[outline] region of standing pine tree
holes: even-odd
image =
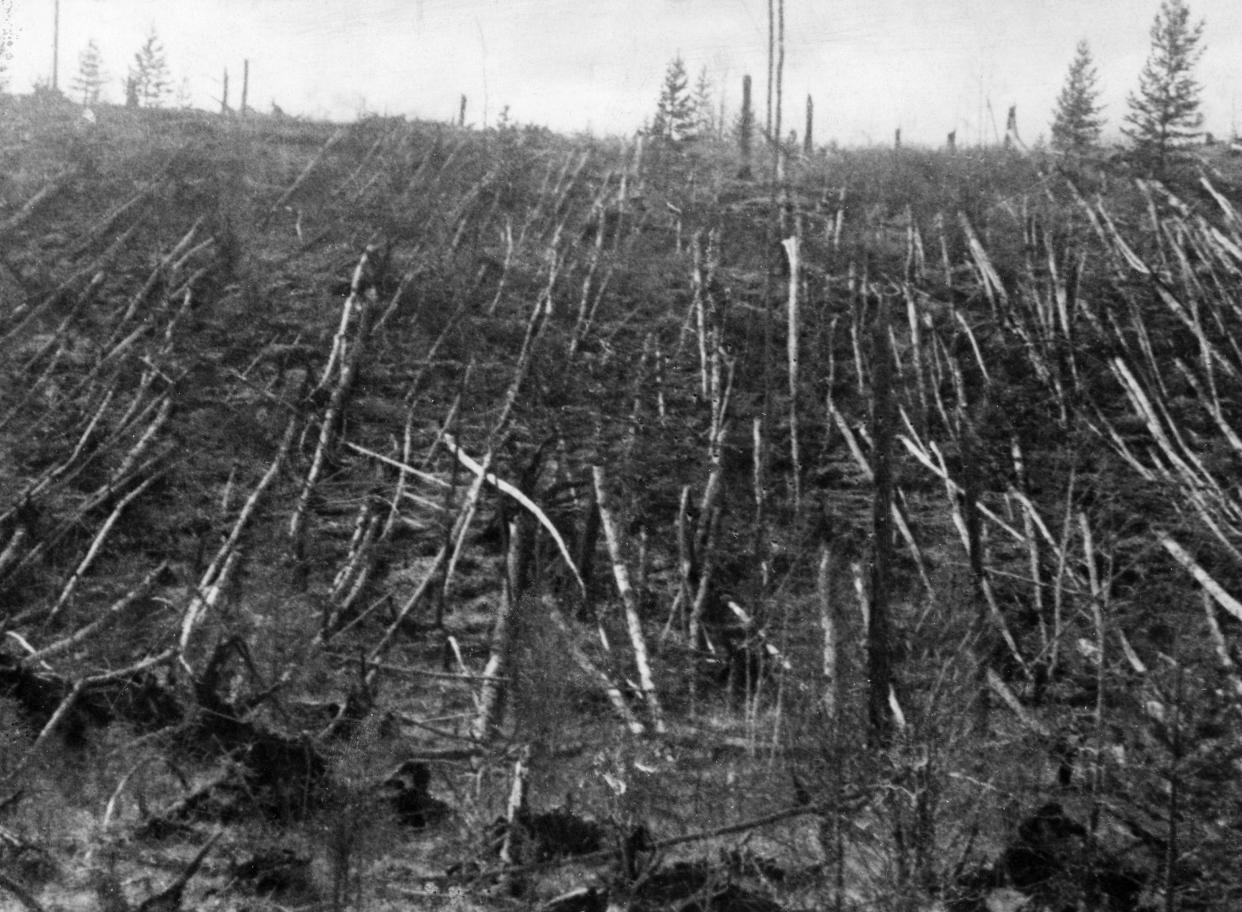
[[[716,131],[716,116],[713,101],[712,85],[708,75],[706,65],[700,70],[696,83],[693,99],[695,134],[701,137],[707,137],[713,135]]]
[[[1201,87],[1191,72],[1204,52],[1200,44],[1204,26],[1203,21],[1191,24],[1189,10],[1183,0],[1164,0],[1150,30],[1151,50],[1141,74],[1138,95],[1131,94],[1128,99],[1130,109],[1123,132],[1133,140],[1137,154],[1157,174],[1164,172],[1173,157],[1198,136],[1203,119],[1199,111]]]
[[[143,106],[156,107],[161,105],[171,90],[171,81],[163,47],[153,28],[143,45],[135,55],[134,64],[131,68],[130,76],[139,101]]]
[[[106,80],[100,51],[92,38],[86,47],[79,55],[78,71],[72,82],[72,88],[75,98],[80,98],[83,105],[93,105],[99,102],[102,88]]]
[[[1063,87],[1058,97],[1051,131],[1053,148],[1060,152],[1083,153],[1099,142],[1103,118],[1099,115],[1103,108],[1099,103],[1098,75],[1087,42],[1081,39],[1078,44]]]
[[[684,62],[679,54],[667,67],[655,117],[651,126],[651,132],[654,137],[674,141],[680,141],[693,137],[695,128],[695,118],[694,101],[688,91],[688,79]]]

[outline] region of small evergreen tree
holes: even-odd
[[[1081,153],[1096,145],[1099,141],[1103,120],[1100,114],[1103,108],[1099,103],[1098,75],[1087,41],[1080,40],[1058,99],[1051,131],[1051,142],[1054,149],[1064,152]]]
[[[1138,95],[1131,94],[1128,99],[1130,109],[1123,132],[1134,142],[1137,154],[1157,173],[1163,172],[1173,157],[1198,137],[1203,118],[1199,110],[1201,86],[1193,77],[1193,70],[1203,52],[1201,42],[1204,25],[1202,20],[1192,24],[1189,10],[1183,0],[1164,0],[1150,30],[1151,50],[1141,74]]]
[[[171,91],[171,81],[163,47],[156,33],[152,30],[141,48],[135,55],[134,64],[131,70],[131,75],[138,100],[144,107],[159,107]]]
[[[704,137],[713,135],[716,130],[716,116],[714,108],[712,85],[708,75],[706,65],[700,71],[696,82],[693,100],[695,133],[699,136]]]
[[[650,131],[654,137],[679,142],[694,136],[695,122],[694,100],[688,92],[688,79],[684,62],[679,55],[667,67],[656,112]]]
[[[75,98],[80,98],[83,105],[90,105],[99,103],[102,88],[106,80],[100,52],[93,38],[79,55],[78,71],[72,83],[72,88]]]

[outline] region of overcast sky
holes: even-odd
[[[112,75],[106,97],[119,102],[123,75],[149,29],[155,29],[165,46],[170,69],[196,106],[217,106],[222,70],[230,70],[235,104],[243,58],[251,59],[251,105],[268,111],[273,101],[289,113],[349,120],[364,111],[444,120],[455,115],[460,93],[469,96],[468,121],[492,123],[505,104],[516,122],[545,124],[559,130],[629,134],[653,112],[666,62],[680,53],[693,75],[704,68],[731,111],[737,111],[742,74],[751,73],[761,106],[766,72],[767,0],[61,0],[61,87],[71,83],[80,50],[94,38]],[[786,0],[786,124],[801,131],[805,95],[815,96],[817,138],[847,144],[888,143],[899,126],[907,142],[939,146],[949,130],[957,129],[959,143],[993,139],[1010,104],[1017,104],[1020,130],[1028,143],[1047,133],[1052,107],[1079,38],[1088,39],[1100,70],[1109,134],[1115,136],[1144,61],[1159,0]],[[1242,0],[1191,0],[1192,13],[1206,19],[1206,54],[1199,67],[1207,129],[1228,136],[1235,126],[1242,79]],[[11,67],[18,92],[51,73],[53,0],[12,0],[16,36]]]

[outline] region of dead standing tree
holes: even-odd
[[[812,95],[808,94],[806,100],[806,109],[805,128],[803,140],[804,145],[803,149],[804,155],[808,157],[812,155],[814,150],[813,136],[814,124],[814,103]]]
[[[247,115],[248,107],[250,63],[248,58],[243,61],[243,74],[241,92],[239,107],[239,115],[243,117]]]
[[[790,447],[793,506],[795,517],[801,512],[801,458],[799,442],[798,401],[799,380],[800,332],[799,300],[800,262],[800,236],[796,231],[793,236],[786,238],[782,243],[787,256],[790,274],[789,280],[787,343],[789,398]]]
[[[770,139],[773,135],[773,109],[775,46],[775,13],[774,0],[767,0],[768,25],[767,72],[767,99],[765,111],[765,135]]]
[[[777,17],[775,79],[774,89],[775,97],[775,106],[772,127],[769,138],[775,145],[776,153],[776,173],[778,181],[784,177],[784,147],[782,143],[783,74],[785,55],[785,17],[784,0],[777,0]]]
[[[738,174],[739,179],[748,180],[752,178],[752,154],[754,127],[754,114],[752,102],[752,80],[750,75],[743,75],[742,89],[742,105],[737,124],[737,132],[739,147],[739,155],[741,162]]]

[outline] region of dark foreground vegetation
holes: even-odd
[[[518,128],[478,132],[374,118],[347,127],[100,107],[96,121],[7,101],[0,144],[0,893],[26,909],[554,908],[558,909],[1229,910],[1242,905],[1242,682],[1237,665],[1242,608],[1242,219],[1231,161],[1192,161],[1166,182],[996,150],[941,154],[904,148],[790,160],[786,187],[739,179],[725,148],[573,140]]]

